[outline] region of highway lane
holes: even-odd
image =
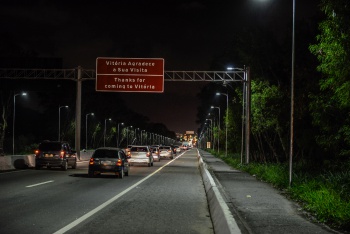
[[[1,209],[0,216],[0,233],[107,233],[214,233],[208,209],[206,197],[197,162],[197,152],[193,149],[184,153],[174,160],[163,160],[159,162],[155,162],[153,167],[141,166],[133,166],[130,171],[130,175],[121,180],[109,175],[105,175],[95,178],[87,178],[87,162],[79,163],[77,170],[62,171],[58,169],[27,170],[16,172],[0,174],[0,205]]]

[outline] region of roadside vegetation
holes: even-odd
[[[289,187],[289,166],[291,134],[291,66],[290,62],[291,28],[287,28],[284,33],[271,31],[262,24],[246,25],[249,31],[243,31],[235,37],[231,48],[218,60],[213,69],[222,70],[222,65],[233,64],[243,69],[244,65],[250,66],[251,88],[251,118],[249,164],[242,164],[241,153],[245,158],[246,128],[242,83],[208,84],[198,95],[202,103],[198,109],[199,137],[199,147],[206,148],[209,141],[215,152],[224,152],[226,147],[225,141],[228,140],[227,152],[231,152],[227,157],[219,156],[234,168],[248,172],[282,190],[292,199],[298,202],[303,208],[319,221],[342,231],[350,231],[350,52],[350,6],[348,0],[320,0],[320,13],[316,17],[296,20],[296,49],[294,85],[293,150],[293,166],[292,185]],[[216,93],[226,94],[228,98],[216,97]],[[215,107],[221,108],[221,112],[217,111]]]
[[[231,166],[236,169],[247,172],[259,179],[266,182],[283,191],[286,196],[300,204],[300,206],[319,222],[323,223],[335,229],[342,231],[350,231],[350,161],[344,162],[337,165],[329,165],[325,168],[321,170],[311,170],[304,164],[293,165],[292,186],[289,186],[289,165],[285,163],[257,163],[241,164],[240,155],[229,155],[226,157],[222,154],[218,155],[217,151],[211,150],[210,152],[223,160]]]

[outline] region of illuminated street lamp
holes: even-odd
[[[61,123],[60,119],[61,113],[60,115],[61,108],[68,108],[67,104],[66,106],[59,106],[59,116],[58,131],[58,141],[60,141],[60,121]]]
[[[90,113],[86,114],[86,148],[85,148],[87,151],[87,141],[88,137],[87,139],[88,124],[87,125],[88,116],[90,115],[94,116],[94,113]]]
[[[106,122],[107,120],[111,121],[113,119],[109,118],[107,119],[105,119],[104,122],[104,148],[105,146],[106,132]]]
[[[15,142],[14,137],[15,139],[15,104],[16,96],[23,95],[21,96],[25,96],[28,94],[25,92],[22,93],[14,94],[13,101],[14,105],[13,114],[13,156],[14,154]]]
[[[225,129],[226,133],[226,146],[225,155],[227,158],[227,154],[228,138],[228,93],[224,94],[226,93],[216,93],[216,95],[222,95],[226,96],[226,103],[227,101],[226,105],[227,103],[226,110],[226,119],[225,124],[226,122],[225,126],[226,124],[225,128],[227,129]]]
[[[118,126],[117,135],[117,147],[119,147],[119,139],[120,135],[119,130],[119,125],[124,125],[124,123],[118,123],[117,126]]]

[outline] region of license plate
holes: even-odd
[[[110,161],[102,161],[101,164],[105,166],[108,165],[112,165],[112,162]]]

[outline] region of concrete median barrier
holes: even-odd
[[[206,192],[210,211],[214,228],[215,234],[241,234],[241,231],[238,226],[228,207],[215,183],[215,182],[209,171],[208,171],[206,163],[202,159],[200,154],[198,150],[198,158],[199,166],[202,178]]]

